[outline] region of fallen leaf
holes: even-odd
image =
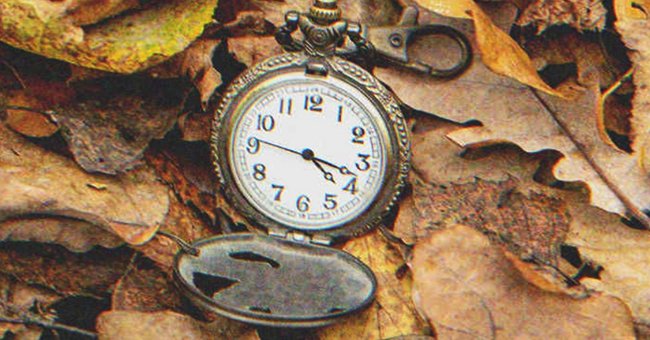
[[[0,222],[0,241],[22,241],[44,243],[58,244],[74,252],[86,252],[96,246],[101,246],[107,248],[115,248],[125,243],[119,237],[86,221],[70,218],[54,216],[20,216],[22,217],[12,218]]]
[[[152,139],[160,139],[173,127],[184,101],[186,89],[179,80],[154,80],[143,77],[139,79],[110,77],[105,79],[74,84],[78,88],[83,88],[79,94],[81,98],[73,104],[60,108],[51,117],[58,123],[76,161],[88,172],[99,172],[112,175],[125,172],[141,164],[144,151]]]
[[[134,251],[127,248],[112,250],[98,248],[86,253],[73,253],[55,245],[45,245],[33,243],[5,243],[0,250],[0,273],[6,274],[16,278],[22,283],[49,288],[63,297],[80,295],[93,296],[101,296],[107,291],[111,290],[114,283],[124,274]]]
[[[592,208],[574,204],[571,210],[573,218],[567,238],[566,243],[577,247],[582,257],[593,265],[603,267],[597,278],[585,278],[581,280],[582,284],[592,289],[618,297],[628,304],[637,322],[650,326],[650,288],[647,283],[650,278],[650,274],[646,269],[646,265],[650,259],[650,236],[647,231],[636,230],[623,225],[617,217]]]
[[[536,0],[525,8],[517,22],[520,26],[532,25],[536,27],[539,34],[550,26],[561,25],[568,25],[580,31],[587,30],[601,30],[605,27],[607,11],[600,0]]]
[[[11,129],[24,135],[32,137],[47,137],[52,135],[58,131],[58,126],[52,122],[48,116],[42,112],[46,110],[45,106],[36,98],[28,94],[24,91],[19,91],[9,95],[10,99],[8,105],[16,107],[30,108],[34,110],[6,109],[7,114],[6,123]]]
[[[378,284],[376,295],[376,301],[365,311],[351,316],[344,321],[318,331],[318,339],[341,339],[345,338],[368,339],[384,339],[403,335],[418,334],[427,335],[430,331],[427,325],[419,316],[410,298],[412,288],[412,279],[408,273],[404,273],[402,278],[399,273],[405,265],[400,255],[377,231],[368,235],[350,240],[346,245],[343,250],[357,257],[372,269],[377,278]]]
[[[203,109],[207,107],[208,102],[217,87],[222,84],[221,74],[213,67],[212,59],[214,51],[221,42],[221,40],[213,39],[200,39],[191,44],[180,56],[180,66],[181,72],[191,80],[199,92]]]
[[[135,340],[184,339],[259,339],[254,329],[223,319],[209,324],[205,324],[195,320],[188,316],[169,311],[150,313],[131,311],[109,311],[100,315],[97,326],[99,337],[106,340],[114,340],[131,339]]]
[[[633,79],[636,88],[632,103],[632,111],[631,126],[633,143],[632,147],[640,156],[640,160],[647,177],[650,172],[650,117],[647,113],[650,108],[650,72],[650,44],[646,38],[650,28],[650,23],[647,19],[647,12],[650,8],[650,2],[644,1],[636,2],[636,9],[632,5],[633,1],[625,0],[619,0],[615,1],[618,19],[615,24],[617,30],[621,35],[623,41],[630,50],[629,55],[634,64]],[[639,8],[645,10],[642,17],[639,17]]]
[[[472,0],[418,0],[420,5],[439,14],[459,18],[472,18],[475,26],[475,40],[483,63],[492,71],[512,78],[523,84],[528,85],[552,95],[564,96],[552,88],[541,79],[532,61],[526,53],[509,35],[494,24],[489,16]]]
[[[118,73],[132,73],[162,62],[184,49],[202,33],[205,24],[210,23],[218,0],[202,0],[198,1],[176,0],[153,4],[133,11],[122,12],[139,2],[126,1],[121,4],[115,1],[105,1],[96,8],[90,6],[69,8],[78,2],[43,2],[31,0],[11,0],[0,3],[0,14],[3,18],[0,33],[0,39],[9,45],[49,57],[66,61],[73,64]],[[117,14],[121,15],[98,22],[99,19]],[[83,26],[92,22],[93,26]]]
[[[180,312],[182,303],[180,294],[169,275],[149,261],[145,259],[137,259],[129,268],[122,278],[115,284],[115,288],[111,300],[112,311],[128,311],[155,312],[169,310]]]
[[[469,150],[461,157],[462,148],[447,139],[446,135],[462,127],[423,116],[416,124],[412,135],[413,157],[412,195],[400,206],[393,233],[409,244],[415,244],[430,232],[460,223],[467,225],[490,235],[493,240],[504,245],[512,252],[524,258],[530,258],[556,265],[559,260],[559,248],[565,237],[570,220],[564,203],[559,200],[554,190],[531,180],[545,157],[527,155],[516,147],[503,145],[487,150]]]
[[[550,149],[560,151],[565,156],[555,165],[554,172],[557,179],[568,182],[581,181],[587,184],[591,191],[592,204],[605,210],[623,215],[629,214],[650,226],[650,220],[641,212],[650,207],[650,188],[647,176],[638,165],[640,153],[627,154],[614,149],[600,141],[596,119],[596,110],[600,96],[597,81],[591,81],[589,90],[579,87],[569,80],[562,85],[564,93],[572,93],[573,100],[552,97],[489,71],[477,55],[475,61],[465,74],[453,81],[434,81],[425,76],[409,73],[407,78],[403,72],[385,68],[376,70],[376,74],[391,87],[404,102],[421,111],[434,113],[444,118],[457,122],[479,121],[483,126],[468,128],[453,132],[449,137],[463,147],[482,146],[497,143],[512,142],[527,152],[537,152]],[[467,93],[472,93],[472,100],[467,100]]]
[[[129,243],[140,244],[149,240],[164,220],[168,209],[168,189],[158,181],[150,169],[145,168],[117,177],[111,177],[86,174],[71,160],[41,148],[29,142],[0,124],[0,183],[0,221],[32,216],[56,216],[84,221],[113,232]],[[102,183],[108,189],[100,191],[87,186],[87,183]]]
[[[214,118],[211,114],[190,112],[182,115],[178,120],[178,126],[181,133],[181,137],[183,141],[192,142],[208,142],[211,137],[211,123]]]
[[[589,338],[634,339],[634,329],[632,319],[628,309],[620,300],[607,296],[593,296],[587,299],[579,300],[560,294],[546,292],[528,283],[513,266],[498,248],[491,245],[487,237],[469,227],[456,226],[433,234],[415,247],[413,260],[410,264],[414,274],[414,290],[413,299],[418,307],[435,328],[438,337],[449,338]]]

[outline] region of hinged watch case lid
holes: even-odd
[[[313,327],[325,325],[367,307],[373,301],[376,288],[376,279],[370,268],[353,256],[343,251],[330,247],[337,239],[357,236],[377,226],[395,202],[398,193],[403,186],[409,171],[410,147],[407,128],[396,99],[373,76],[358,65],[333,55],[315,55],[313,51],[275,56],[252,67],[231,84],[225,94],[215,124],[213,133],[220,131],[221,114],[232,111],[230,106],[237,107],[240,95],[274,74],[295,74],[298,70],[305,76],[332,76],[364,89],[384,114],[383,119],[395,138],[391,140],[392,158],[385,177],[385,192],[380,194],[360,219],[336,227],[317,230],[281,225],[256,212],[244,202],[236,190],[225,189],[225,193],[251,221],[253,226],[262,226],[264,234],[236,234],[224,235],[198,241],[191,246],[196,252],[179,252],[175,259],[174,273],[176,282],[188,298],[199,307],[236,320],[259,325],[290,327]],[[222,186],[231,187],[232,180],[223,169],[229,165],[220,155],[227,142],[227,136],[220,135],[213,138],[215,161]],[[332,16],[333,22],[339,17],[333,0],[315,0],[323,8],[333,10],[315,14]],[[299,22],[288,16],[288,21]]]

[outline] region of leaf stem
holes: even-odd
[[[40,319],[25,316],[21,319],[13,318],[8,318],[0,315],[0,323],[20,324],[29,325],[33,325],[48,329],[64,331],[77,334],[88,337],[94,339],[98,338],[98,335],[96,333],[85,330],[75,327],[61,324]]]
[[[639,221],[646,229],[650,229],[650,218],[629,199],[617,185],[612,182],[600,166],[596,162],[587,151],[582,143],[579,142],[566,125],[556,115],[556,114],[547,103],[540,95],[537,90],[530,88],[532,93],[549,113],[552,118],[558,125],[563,132],[571,141],[587,161],[601,179],[610,189],[614,194],[623,204],[631,215]]]

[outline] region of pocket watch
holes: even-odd
[[[260,325],[299,327],[321,326],[364,308],[372,302],[376,286],[374,274],[367,266],[351,255],[331,247],[343,239],[357,236],[378,226],[390,211],[406,183],[410,165],[410,147],[409,132],[397,99],[370,73],[350,58],[361,57],[366,63],[387,61],[438,77],[450,77],[462,72],[469,64],[470,47],[463,35],[447,26],[417,26],[417,8],[406,8],[399,26],[368,28],[343,19],[336,0],[316,0],[308,13],[287,12],[285,25],[279,29],[276,39],[288,52],[268,59],[248,69],[234,81],[226,91],[216,113],[213,126],[212,149],[216,171],[225,197],[261,233],[224,235],[196,242],[176,257],[175,279],[191,301],[203,308],[234,319]],[[463,57],[460,63],[447,70],[439,70],[409,58],[406,49],[409,40],[419,34],[445,34],[459,43]],[[299,28],[305,39],[300,42],[291,36]]]

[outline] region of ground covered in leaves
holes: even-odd
[[[183,298],[172,282],[171,267],[177,244],[159,234],[161,230],[188,240],[253,229],[221,195],[209,157],[209,126],[221,92],[243,69],[282,51],[272,36],[288,10],[309,8],[310,0],[106,0],[3,0],[0,7],[0,339],[122,339],[231,338],[254,339],[305,338],[309,339],[550,338],[650,338],[650,100],[650,1],[612,0],[339,0],[346,17],[372,26],[396,24],[405,6],[418,6],[420,22],[450,25],[470,37],[475,55],[469,70],[454,80],[438,80],[390,65],[374,65],[373,73],[399,96],[412,129],[413,163],[409,189],[385,227],[339,246],[369,265],[378,278],[377,300],[366,310],[327,328],[296,331],[253,327],[199,311]],[[444,39],[428,37],[415,41],[408,54],[443,66],[453,61],[457,51]]]

